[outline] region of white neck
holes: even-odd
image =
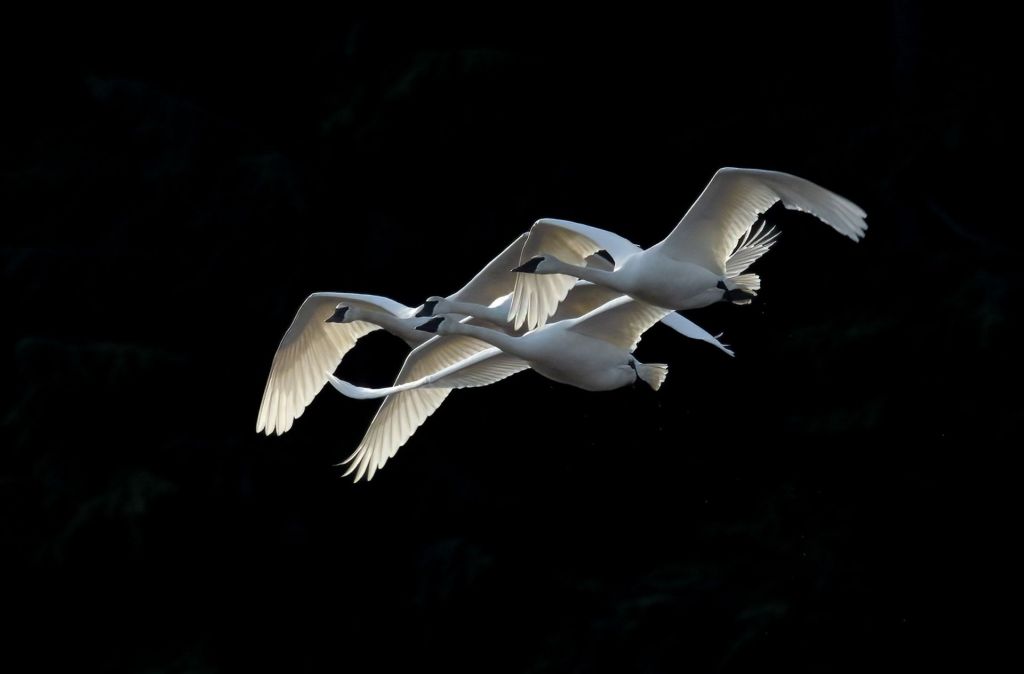
[[[522,338],[511,336],[498,330],[457,322],[451,322],[447,327],[447,334],[458,334],[473,337],[492,345],[511,355],[527,360],[531,359],[530,354],[524,353],[524,344]]]
[[[362,321],[374,324],[392,333],[404,338],[410,329],[409,323],[408,319],[399,318],[385,311],[377,311],[361,309],[356,307],[350,307],[348,313],[346,322]]]
[[[590,267],[582,267],[570,264],[551,256],[546,256],[550,267],[554,267],[549,271],[539,272],[547,274],[565,274],[608,288],[628,294],[628,290],[622,287],[623,276],[615,271],[607,271]]]
[[[496,307],[490,307],[478,304],[446,300],[438,305],[443,310],[439,312],[435,308],[435,314],[440,313],[450,313],[464,315],[482,319],[500,326],[507,324],[507,315],[508,311],[507,304],[503,304]]]

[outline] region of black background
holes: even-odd
[[[1002,167],[1016,123],[1005,100],[1015,85],[1002,18],[936,13],[921,3],[886,3],[831,13],[741,9],[633,20],[496,16],[480,22],[308,18],[308,22],[219,20],[203,15],[112,16],[88,25],[11,24],[4,49],[5,90],[2,170],[5,376],[0,508],[5,610],[20,627],[5,634],[7,663],[111,672],[360,671],[439,667],[476,672],[831,670],[909,667],[986,657],[1000,638],[990,606],[1005,603],[1007,459],[1018,427],[1009,323],[1020,284],[1010,240],[1020,214]],[[274,349],[303,297],[317,289],[378,293],[411,305],[454,290],[539,216],[560,217],[612,229],[645,246],[663,237],[722,165],[780,169],[802,175],[857,202],[870,214],[867,239],[856,245],[808,217],[772,209],[783,238],[757,266],[765,286],[752,307],[714,306],[688,315],[737,349],[735,360],[657,326],[644,337],[637,356],[672,365],[666,386],[590,394],[527,373],[483,390],[456,392],[371,483],[352,484],[332,465],[355,448],[377,405],[324,391],[285,437],[255,435],[257,407]],[[364,339],[338,372],[360,384],[390,384],[407,349],[383,332]]]

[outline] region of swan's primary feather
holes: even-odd
[[[529,367],[524,361],[507,356],[484,342],[468,336],[454,335],[435,337],[410,352],[392,388],[420,387],[396,391],[387,395],[356,450],[343,463],[351,463],[345,475],[354,473],[357,481],[365,476],[368,480],[403,446],[419,427],[444,401],[452,389],[488,385]],[[364,396],[372,390],[358,388],[331,377],[332,383],[343,393]],[[433,374],[438,381],[425,384],[424,379]]]
[[[766,228],[763,219],[758,229],[750,228],[738,243],[736,247],[727,260],[725,274],[729,278],[735,278],[740,275],[771,248],[779,236],[778,230],[773,227]]]

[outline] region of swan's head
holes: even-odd
[[[439,302],[442,302],[446,299],[438,296],[432,296],[427,298],[423,305],[415,315],[417,317],[430,317],[435,315],[435,312],[440,313],[444,313],[436,309]]]
[[[440,327],[446,320],[446,318],[442,316],[437,316],[416,327],[417,330],[429,333],[436,333],[440,332]]]
[[[545,256],[536,256],[527,261],[527,262],[512,270],[512,272],[537,274],[555,272],[553,261],[549,258]]]
[[[346,321],[346,316],[351,308],[344,304],[337,304],[335,311],[331,316],[327,318],[325,322],[330,323],[341,323],[350,322],[351,318]]]

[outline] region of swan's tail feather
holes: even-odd
[[[648,384],[653,390],[658,391],[668,374],[668,364],[656,363],[643,364],[637,363],[636,368],[638,377]]]
[[[760,291],[761,283],[759,276],[756,274],[742,274],[730,279],[734,287],[756,295],[757,291]]]

